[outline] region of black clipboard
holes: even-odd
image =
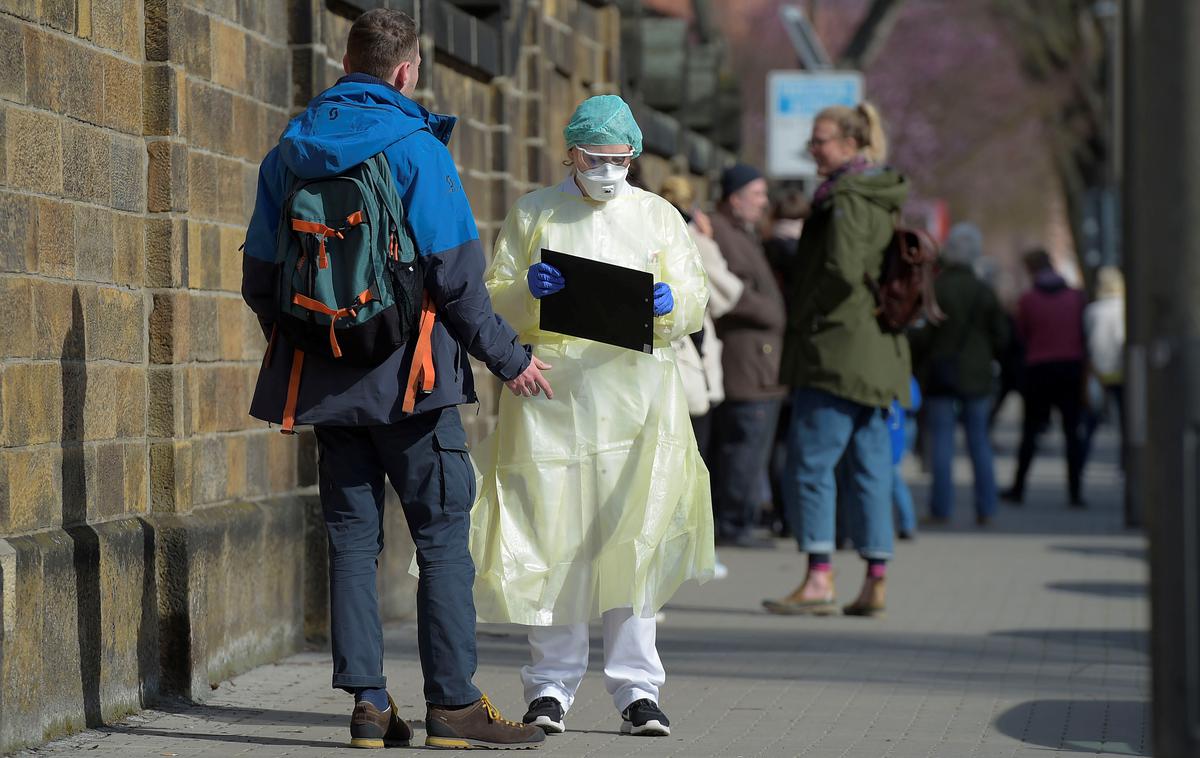
[[[540,300],[540,330],[569,335],[646,353],[653,353],[653,275],[650,273],[542,248],[542,261],[558,269],[566,280],[565,288]]]

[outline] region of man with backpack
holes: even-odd
[[[446,145],[456,119],[429,113],[411,99],[421,64],[416,23],[402,12],[377,8],[362,15],[349,31],[344,76],[291,122],[261,165],[256,205],[244,245],[243,296],[259,318],[269,342],[250,411],[254,417],[281,425],[287,433],[297,424],[313,424],[318,447],[320,495],[329,538],[333,686],[355,694],[350,744],[366,748],[409,743],[413,734],[386,691],[376,577],[386,476],[398,494],[416,547],[420,576],[418,591],[418,643],[425,683],[427,746],[448,748],[537,746],[545,737],[540,729],[505,720],[472,681],[476,666],[474,568],[467,546],[475,478],[457,405],[476,401],[468,355],[478,358],[517,395],[553,394],[540,369],[547,369],[494,312],[482,279],[485,260],[467,198]]]

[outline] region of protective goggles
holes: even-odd
[[[577,154],[579,163],[586,169],[596,168],[606,163],[621,167],[629,167],[634,156],[634,152],[614,153],[603,153],[593,152],[581,147],[576,147]]]

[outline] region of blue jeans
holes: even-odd
[[[893,470],[890,435],[885,417],[886,409],[864,406],[819,390],[803,388],[793,392],[784,495],[789,521],[802,551],[810,553],[831,553],[834,549],[837,496],[836,468],[844,455],[849,491],[843,501],[847,507],[850,537],[864,559],[888,559],[893,552],[892,487]]]
[[[897,521],[896,525],[900,532],[911,535],[916,532],[917,523],[912,495],[907,484],[902,477],[899,464],[893,466],[893,482],[892,499]]]
[[[956,424],[961,421],[965,431],[969,456],[973,465],[975,509],[978,516],[989,517],[996,511],[997,493],[988,425],[991,403],[989,397],[961,398],[950,396],[932,396],[926,398],[926,412],[930,437],[933,479],[930,508],[932,515],[941,518],[949,518],[953,510],[955,489],[952,475]]]
[[[472,592],[475,570],[468,548],[470,512],[475,496],[474,470],[468,457],[466,436],[457,407],[423,413],[391,425],[349,427],[317,426],[320,492],[329,545],[331,639],[334,668],[333,687],[348,690],[384,687],[382,630],[376,584],[377,559],[383,548],[382,522],[385,476],[398,494],[415,547],[420,574],[417,595],[417,632],[426,701],[436,705],[465,705],[481,698],[472,680],[476,669],[475,611]]]

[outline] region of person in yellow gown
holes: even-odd
[[[555,397],[503,395],[496,430],[475,450],[480,484],[472,518],[471,549],[476,565],[475,602],[480,621],[528,624],[532,663],[521,670],[529,710],[524,721],[560,733],[588,662],[588,622],[600,618],[603,625],[605,683],[622,718],[622,732],[643,735],[669,735],[669,722],[658,703],[665,674],[655,646],[656,613],[686,579],[710,579],[715,561],[708,472],[697,449],[671,341],[701,329],[709,291],[701,260],[680,214],[664,199],[626,183],[625,173],[642,148],[642,135],[627,105],[617,95],[591,97],[579,106],[565,130],[571,172],[562,183],[521,197],[505,219],[485,281],[496,309],[551,368]],[[648,354],[539,329],[539,301],[567,284],[562,273],[540,260],[542,247],[654,274],[654,350]]]

